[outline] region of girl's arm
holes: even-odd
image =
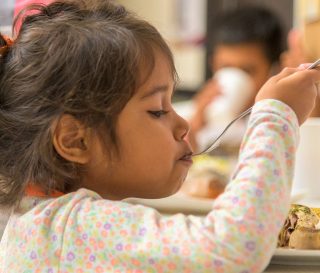
[[[88,203],[88,208],[77,213],[77,226],[67,226],[65,233],[70,234],[80,227],[83,231],[87,230],[87,237],[98,245],[100,241],[103,247],[95,249],[94,245],[90,246],[86,244],[82,247],[89,247],[101,264],[107,264],[120,272],[134,268],[139,269],[134,272],[261,272],[268,263],[276,246],[277,236],[285,219],[289,205],[290,186],[292,180],[294,156],[297,143],[298,123],[295,113],[286,105],[276,100],[264,100],[259,102],[254,106],[248,129],[241,150],[239,162],[232,179],[225,192],[214,202],[212,211],[204,218],[179,214],[168,217],[162,217],[155,210],[141,206],[135,206],[118,202],[107,202],[103,200]],[[79,252],[72,239],[69,244],[66,240],[64,248],[66,253],[73,249]],[[85,259],[84,253],[79,259]]]
[[[232,180],[224,193],[214,202],[212,211],[204,218],[179,214],[163,218],[156,210],[142,206],[105,200],[95,193],[85,189],[37,204],[31,200],[25,210],[22,202],[18,218],[12,218],[9,224],[12,228],[8,229],[1,241],[0,256],[0,272],[21,272],[27,268],[34,272],[164,272],[176,273],[223,272],[229,273],[238,272],[261,272],[270,259],[275,248],[278,234],[288,212],[290,186],[292,178],[294,155],[297,142],[298,123],[295,114],[287,105],[275,100],[262,100],[255,105],[249,122],[249,127],[242,146],[239,163]],[[11,253],[18,253],[17,258]]]

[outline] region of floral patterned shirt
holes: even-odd
[[[289,208],[291,182],[293,174],[294,157],[298,140],[298,122],[295,114],[287,105],[275,100],[262,100],[254,106],[247,131],[242,144],[238,164],[233,176],[224,193],[213,202],[212,210],[206,217],[188,216],[181,214],[162,216],[156,210],[140,205],[134,205],[119,201],[104,200],[96,193],[84,188],[57,198],[46,199],[31,197],[25,197],[19,207],[14,210],[10,218],[0,245],[0,273],[31,273],[40,272],[51,273],[112,272],[116,273],[169,272],[190,273],[201,272],[234,273],[232,272],[247,273],[260,272],[266,267],[276,247],[277,236],[284,221]]]

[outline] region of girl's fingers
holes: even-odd
[[[313,83],[317,83],[320,82],[320,70],[316,69],[309,69],[305,70],[307,69],[304,70],[299,72],[299,74],[301,74],[305,76],[306,77],[310,78],[313,82]]]
[[[279,74],[275,76],[276,80],[278,80],[291,75],[295,73],[296,72],[306,70],[311,70],[310,67],[312,65],[318,64],[318,61],[314,63],[304,63],[300,64],[297,68],[290,68],[288,67],[283,69]],[[313,70],[316,67],[312,67]]]
[[[273,77],[276,81],[278,81],[293,74],[298,71],[300,71],[296,68],[289,68],[287,67],[285,68],[279,73]]]
[[[316,82],[315,84],[317,96],[319,96],[320,95],[319,92],[319,82]]]
[[[314,82],[319,82],[320,80],[320,71],[317,69],[306,69],[312,64],[307,64],[309,63],[305,64],[301,64],[298,68],[286,68],[281,71],[278,75],[274,76],[275,80],[278,81],[286,78],[292,76],[299,78],[303,78],[306,77],[313,81]]]
[[[311,64],[312,66],[312,63],[302,63],[304,64],[300,64],[297,68],[299,70],[303,70],[307,69]]]

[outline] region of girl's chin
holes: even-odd
[[[173,189],[171,186],[170,190],[168,187],[163,190],[165,191],[159,192],[161,191],[156,192],[148,193],[150,194],[145,194],[142,196],[137,197],[137,198],[150,199],[159,199],[168,197],[178,192],[182,185],[183,181],[182,181],[178,183],[177,183]]]

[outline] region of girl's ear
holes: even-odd
[[[90,158],[90,152],[91,130],[83,125],[79,120],[72,116],[67,114],[65,114],[55,123],[55,127],[53,131],[53,144],[58,154],[65,159],[69,161],[81,164],[85,164],[89,162]]]

